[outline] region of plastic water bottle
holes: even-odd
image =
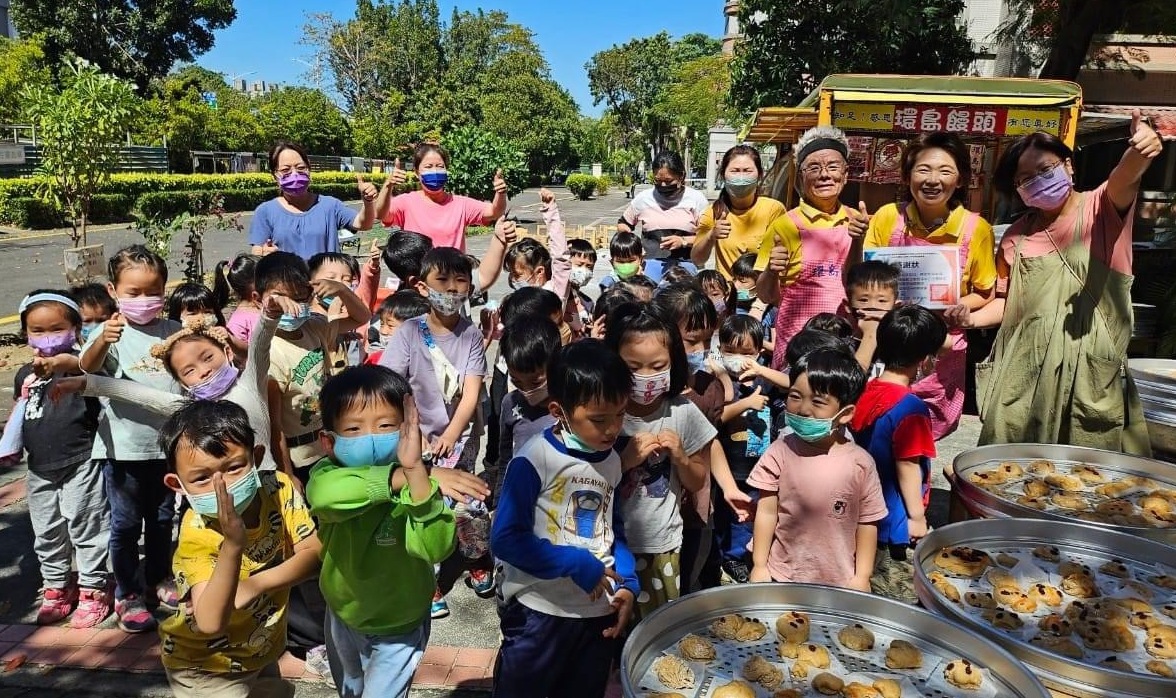
[[[458,551],[465,559],[478,559],[489,553],[489,546],[490,520],[488,511],[484,503],[478,500],[471,498],[464,503],[458,503],[454,508]]]

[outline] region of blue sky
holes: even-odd
[[[699,31],[719,38],[723,32],[722,0],[678,0],[674,2],[646,2],[642,0],[582,0],[569,3],[537,0],[488,0],[484,2],[458,2],[439,0],[442,18],[448,18],[454,6],[464,10],[495,9],[507,11],[512,21],[530,28],[550,65],[553,78],[570,91],[584,113],[598,115],[603,107],[593,107],[584,65],[594,53],[636,37],[647,36],[665,30],[675,37]],[[229,28],[218,33],[214,49],[196,60],[201,65],[232,77],[305,85],[305,65],[297,61],[308,57],[309,49],[299,44],[307,12],[328,12],[341,19],[354,16],[355,0],[249,0],[236,3],[239,16]]]

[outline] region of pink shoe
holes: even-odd
[[[40,625],[47,625],[56,623],[68,617],[74,609],[78,601],[78,588],[72,585],[62,589],[47,588],[43,590],[41,606],[38,611],[36,622]]]
[[[167,580],[155,586],[153,597],[149,596],[147,600],[148,606],[157,606],[169,611],[178,611],[180,599],[175,584],[173,580]]]
[[[107,618],[112,612],[112,600],[109,591],[102,589],[81,588],[79,602],[76,609],[70,617],[70,627],[81,629],[94,627]]]

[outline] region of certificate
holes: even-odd
[[[886,247],[864,250],[864,260],[880,260],[896,266],[901,272],[898,297],[905,304],[920,305],[929,309],[945,309],[956,305],[959,300],[959,247],[930,245],[920,246]]]

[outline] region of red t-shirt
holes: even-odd
[[[891,441],[895,461],[918,461],[923,457],[934,458],[937,452],[928,414],[913,414],[901,419],[894,431]],[[892,409],[904,398],[911,394],[911,390],[906,386],[886,381],[875,379],[868,382],[862,395],[856,404],[856,411],[849,427],[856,433],[862,431]],[[929,496],[924,495],[924,505],[928,503]]]

